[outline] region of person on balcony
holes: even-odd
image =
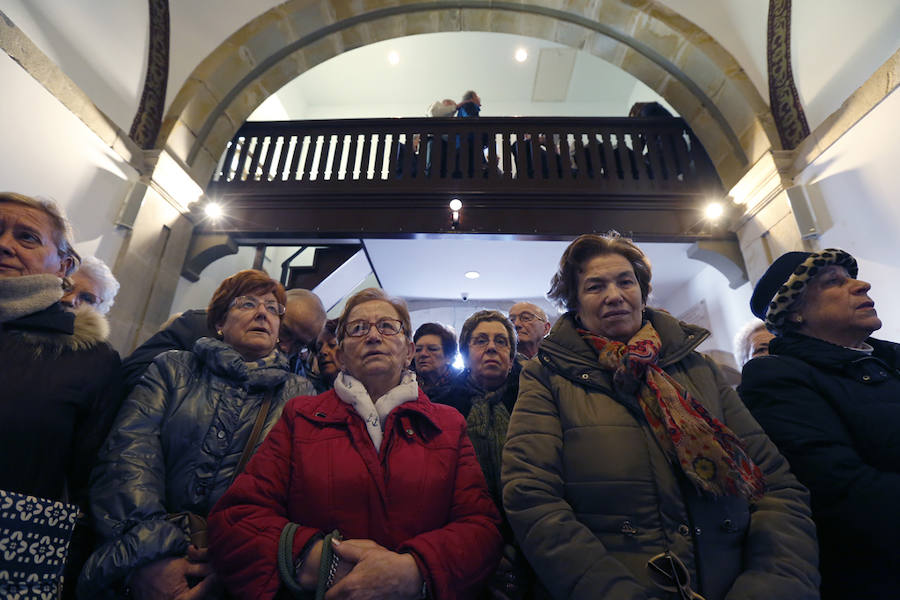
[[[509,320],[513,323],[517,336],[517,348],[518,352],[517,361],[522,362],[536,356],[541,342],[549,332],[551,327],[545,312],[535,304],[527,302],[518,302],[509,309]]]
[[[529,562],[554,598],[571,600],[669,598],[741,599],[812,600],[818,597],[817,544],[806,491],[711,359],[695,351],[710,333],[647,306],[651,275],[649,260],[632,241],[612,232],[605,235],[583,234],[565,250],[548,296],[567,308],[541,344],[537,359],[525,364],[502,458],[503,501],[506,514]]]
[[[752,359],[744,367],[739,393],[755,417],[784,454],[800,481],[811,490],[813,516],[819,533],[822,577],[822,599],[872,598],[897,598],[900,587],[900,550],[897,545],[900,527],[897,509],[900,494],[900,345],[870,337],[882,324],[869,293],[872,285],[859,279],[856,259],[841,249],[827,249],[820,252],[789,252],[775,260],[758,282],[751,298],[751,309],[776,336],[769,344],[769,355]]]
[[[232,594],[245,600],[268,600],[288,591],[295,596],[329,589],[328,598],[354,597],[403,599],[430,598],[438,600],[476,597],[499,560],[501,545],[497,509],[491,500],[461,416],[453,408],[429,402],[408,366],[414,355],[409,313],[404,302],[371,287],[348,298],[337,326],[338,356],[342,369],[331,392],[293,399],[245,472],[235,482],[210,514],[210,548],[214,565]]]

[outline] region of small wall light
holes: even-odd
[[[216,220],[222,217],[224,213],[222,206],[214,202],[210,202],[205,205],[204,210],[207,217],[213,220]]]
[[[526,61],[528,57],[528,51],[524,48],[518,48],[515,53],[515,60],[521,63]]]
[[[717,202],[710,202],[705,209],[705,215],[707,219],[711,220],[715,220],[722,216],[724,209],[721,203]]]

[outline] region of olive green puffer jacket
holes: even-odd
[[[692,588],[708,600],[761,598],[798,600],[818,597],[817,544],[806,491],[791,474],[787,464],[726,382],[714,362],[693,350],[709,335],[704,329],[679,322],[668,314],[647,309],[645,313],[661,337],[660,366],[745,442],[748,452],[766,476],[767,494],[752,506],[741,498],[708,498],[697,493],[678,469],[674,471],[650,429],[635,398],[615,397],[609,371],[600,369],[595,351],[578,335],[573,314],[562,316],[541,346],[538,360],[527,363],[521,375],[519,396],[511,420],[503,457],[503,500],[506,513],[523,550],[544,585],[555,598],[617,600],[673,597],[650,584],[646,566],[649,558],[668,549],[680,558],[690,571]]]
[[[220,341],[203,337],[195,343],[193,351],[168,351],[156,357],[122,406],[109,435],[100,452],[91,480],[91,503],[96,529],[103,542],[86,564],[79,581],[78,598],[116,598],[120,594],[128,577],[139,567],[165,557],[184,556],[189,543],[186,519],[168,520],[167,514],[189,511],[205,517],[229,485],[269,388],[274,394],[257,447],[278,420],[287,401],[296,396],[315,393],[308,379],[289,373],[287,359],[279,353],[273,364],[250,369],[235,349]]]

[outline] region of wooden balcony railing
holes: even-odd
[[[334,224],[332,213],[362,208],[372,214],[378,208],[427,210],[441,205],[440,221],[396,223],[396,211],[378,228],[386,229],[393,223],[402,231],[444,231],[446,199],[453,196],[480,202],[483,210],[497,209],[506,212],[460,230],[504,232],[511,209],[522,208],[531,212],[527,223],[510,224],[510,231],[540,232],[540,209],[571,207],[605,211],[605,219],[619,211],[645,210],[641,218],[667,219],[672,214],[649,216],[646,211],[690,211],[668,224],[651,226],[652,233],[669,237],[680,234],[694,222],[701,199],[723,194],[721,183],[705,151],[681,118],[627,118],[507,117],[501,118],[422,118],[273,122],[245,122],[224,152],[207,191],[209,196],[227,200],[232,211],[254,211],[251,220],[259,230],[306,227],[315,219],[318,230],[337,234],[345,229]],[[351,215],[346,231],[367,231],[373,219]],[[637,215],[630,221],[609,224],[634,232]],[[567,231],[585,223],[574,215],[570,224],[557,227]],[[263,216],[264,210],[281,210],[277,216]],[[304,221],[291,226],[291,219]]]

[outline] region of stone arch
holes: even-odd
[[[300,73],[345,51],[371,43],[409,35],[447,31],[477,31],[518,34],[549,40],[589,52],[625,70],[665,98],[688,122],[706,147],[727,189],[767,150],[780,147],[769,108],[733,57],[702,29],[668,8],[652,2],[638,4],[632,0],[607,0],[589,3],[582,8],[551,8],[535,2],[503,2],[483,0],[460,0],[452,3],[387,0],[371,0],[362,11],[354,0],[293,0],[267,11],[230,36],[197,67],[176,96],[164,120],[156,146],[165,147],[186,164],[195,179],[205,185],[228,141],[257,106]]]

